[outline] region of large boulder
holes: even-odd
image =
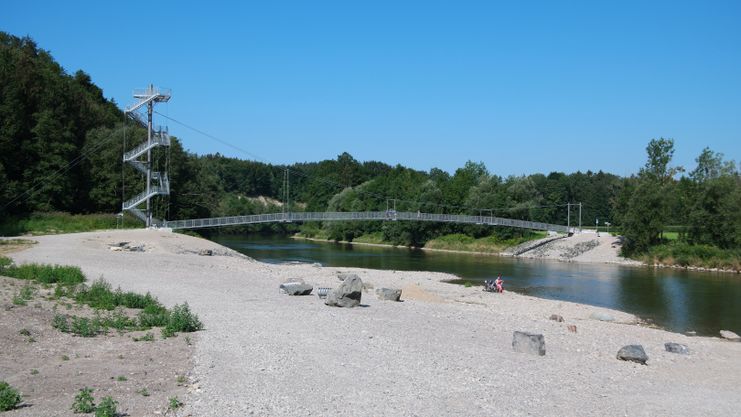
[[[356,275],[347,276],[338,288],[330,292],[325,300],[325,304],[329,306],[344,307],[351,308],[360,304],[363,288],[362,280]]]
[[[546,354],[544,336],[541,334],[534,334],[525,332],[515,331],[513,334],[513,338],[512,345],[515,352],[527,353],[540,356],[544,356]]]
[[[641,345],[628,345],[623,347],[618,351],[617,355],[617,359],[639,363],[645,365],[648,359],[648,357],[644,349]]]
[[[350,278],[354,277],[358,278],[359,277],[355,274],[349,273],[338,273],[337,278],[338,276],[339,281],[344,281]]]
[[[672,353],[685,354],[689,354],[689,350],[687,346],[683,344],[668,342],[669,343],[665,343],[665,350],[668,352]]]
[[[380,288],[375,291],[377,296],[380,300],[395,301],[399,301],[402,293],[401,289]]]
[[[738,342],[741,341],[741,336],[731,331],[725,330],[721,330],[720,332],[720,336],[725,339]]]
[[[308,295],[312,293],[313,287],[312,285],[301,282],[287,282],[279,286],[280,290],[285,293],[292,296],[297,296]]]

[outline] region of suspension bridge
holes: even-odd
[[[153,172],[152,150],[158,147],[170,147],[170,138],[166,129],[160,128],[155,129],[152,120],[155,104],[169,101],[171,95],[169,90],[160,90],[151,85],[147,89],[134,91],[134,96],[138,101],[124,112],[138,124],[147,129],[147,141],[141,143],[129,151],[124,151],[123,161],[131,165],[146,178],[145,189],[122,203],[122,211],[128,211],[146,223],[146,227],[163,227],[173,229],[195,229],[269,223],[348,221],[411,221],[451,223],[510,227],[566,233],[574,233],[578,228],[562,225],[481,215],[444,214],[415,212],[399,212],[395,210],[358,212],[292,212],[288,210],[278,213],[177,220],[160,220],[153,217],[150,200],[157,195],[170,195],[170,186],[167,172]],[[147,116],[146,120],[136,111],[146,107]],[[284,185],[285,198],[288,202],[288,186],[287,181]]]

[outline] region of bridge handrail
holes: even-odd
[[[570,231],[567,226],[523,220],[510,219],[491,216],[482,216],[412,212],[399,212],[390,211],[350,212],[292,212],[248,215],[168,221],[164,222],[164,226],[173,229],[186,229],[275,222],[332,221],[345,221],[380,220],[395,221],[399,220],[408,221],[422,221],[445,222],[499,226],[505,226],[539,230],[555,231],[565,233]]]

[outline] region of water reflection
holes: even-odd
[[[538,297],[569,301],[607,307],[630,312],[674,331],[682,332],[694,330],[699,334],[716,335],[721,328],[741,333],[741,277],[734,274],[702,273],[680,270],[627,267],[518,259],[478,255],[432,252],[403,248],[391,248],[304,241],[275,236],[219,236],[213,240],[265,262],[276,263],[293,262],[320,263],[327,266],[396,270],[421,270],[452,273],[460,278],[459,282],[467,281],[479,285],[486,279],[494,278],[500,273],[504,275],[506,289]]]

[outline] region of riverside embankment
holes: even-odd
[[[741,344],[710,337],[691,337],[638,325],[630,314],[578,304],[540,299],[508,292],[499,295],[442,282],[455,277],[443,273],[386,271],[295,265],[271,265],[250,260],[210,241],[161,231],[134,230],[37,237],[39,244],[11,256],[18,262],[41,262],[79,265],[89,277],[101,276],[126,290],[150,291],[169,306],[187,300],[206,325],[198,337],[185,413],[199,416],[284,415],[474,415],[733,415],[741,406],[736,390],[741,382]],[[315,296],[291,297],[278,293],[278,285],[289,278],[301,278],[316,286],[337,287],[337,272],[356,272],[368,286],[403,288],[402,303],[378,301],[370,290],[363,295],[362,307],[347,310],[327,307]],[[541,333],[545,337],[547,353],[542,358],[512,351],[512,332],[519,330]],[[641,343],[650,357],[647,366],[616,360],[615,355],[623,345]],[[108,247],[124,240],[143,246],[144,252],[112,252]],[[663,351],[666,341],[687,344],[691,355],[679,355]],[[589,318],[597,311],[614,316],[614,323]],[[564,324],[549,320],[551,313],[564,316]],[[198,256],[202,250],[211,250],[216,256]],[[570,332],[566,326],[575,324],[577,333]]]

